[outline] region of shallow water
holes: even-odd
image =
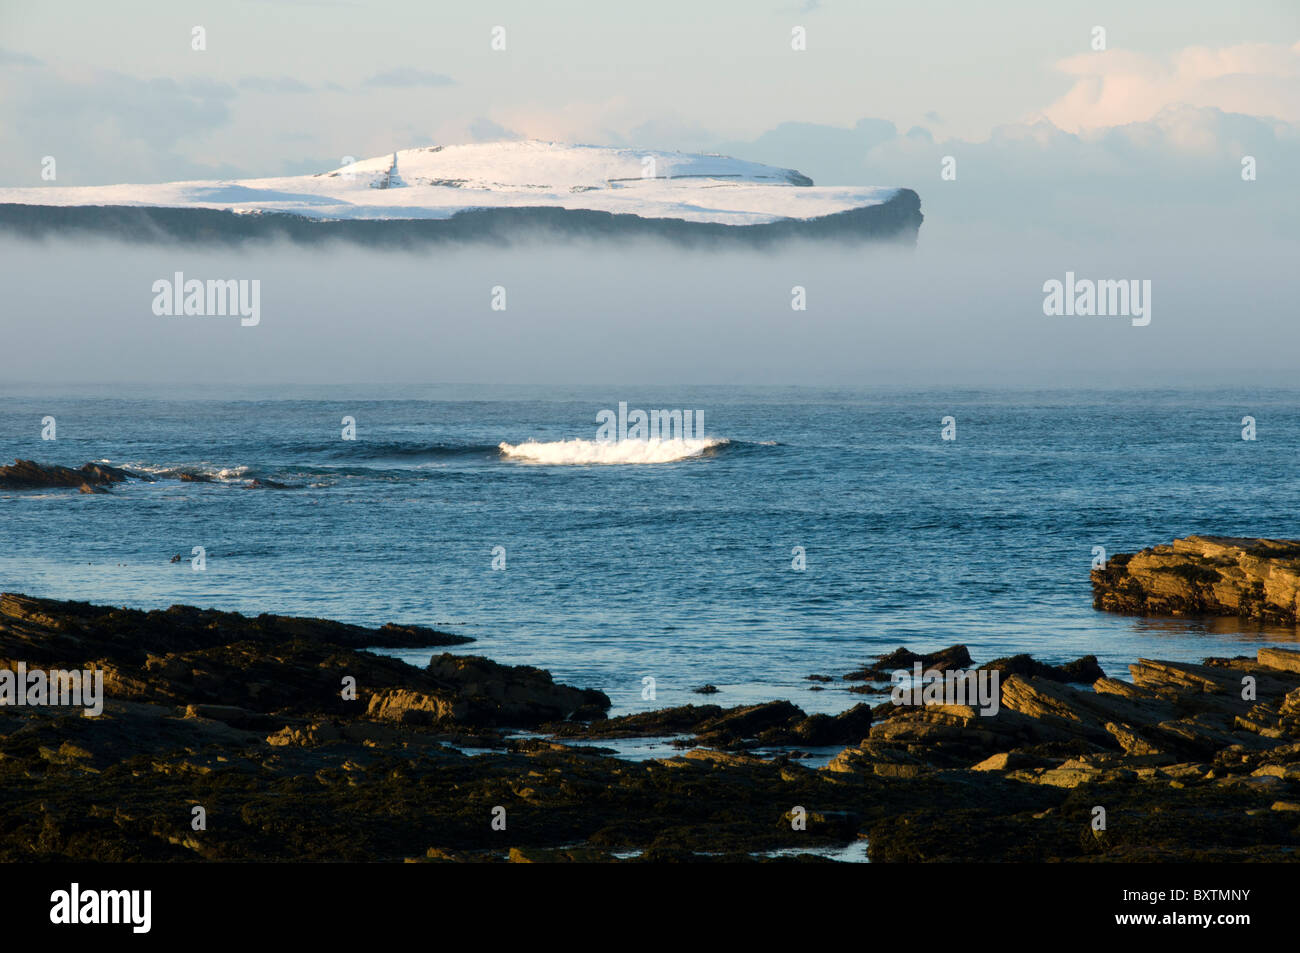
[[[964,641],[977,662],[1022,651],[1054,663],[1092,652],[1113,676],[1139,656],[1192,660],[1298,641],[1296,630],[1250,626],[1231,620],[1135,619],[1094,612],[1087,579],[1094,545],[1122,553],[1191,533],[1300,537],[1297,391],[972,392],[731,388],[475,388],[446,386],[325,392],[302,389],[178,400],[156,391],[109,400],[50,392],[0,397],[0,454],[74,466],[96,459],[166,474],[185,468],[211,474],[216,482],[131,484],[102,497],[50,491],[0,494],[0,585],[6,590],[143,607],[188,603],[242,611],[317,615],[362,623],[417,622],[478,639],[458,650],[546,668],[560,681],[603,689],[619,713],[690,703],[733,704],[786,697],[810,711],[832,712],[881,697],[849,694],[838,680],[817,692],[808,674],[840,675],[898,644],[922,651]],[[621,401],[635,407],[704,410],[706,434],[728,441],[672,463],[538,465],[506,457],[498,445],[595,438],[597,413]],[[294,484],[293,490],[244,489],[253,477]],[[1257,418],[1258,440],[1241,440],[1241,417]],[[40,421],[55,415],[58,440],[40,440]],[[357,441],[340,439],[344,415],[356,417]],[[957,440],[940,440],[940,419],[957,420]],[[207,570],[190,569],[195,545],[206,547]],[[806,570],[791,568],[795,546],[806,549]],[[506,569],[491,568],[497,546],[505,548]],[[691,693],[707,681],[721,690],[708,696]],[[430,653],[398,653],[419,665]]]

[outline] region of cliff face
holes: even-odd
[[[1300,614],[1300,540],[1259,539],[1194,535],[1132,554],[1113,555],[1105,568],[1091,572],[1095,609],[1131,614],[1226,615],[1295,625]]]
[[[466,209],[446,218],[378,219],[323,219],[282,212],[238,213],[221,209],[127,206],[0,204],[0,234],[32,239],[65,236],[109,237],[132,242],[238,245],[250,241],[288,240],[305,246],[340,241],[379,247],[407,247],[471,242],[501,246],[533,240],[564,238],[609,240],[657,238],[692,247],[764,247],[790,240],[831,240],[837,242],[889,241],[915,244],[923,217],[917,192],[901,188],[883,202],[812,218],[789,218],[753,224],[729,224],[546,206]]]

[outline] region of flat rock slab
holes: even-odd
[[[1277,648],[1262,648],[1257,652],[1257,657],[1260,664],[1271,668],[1294,673],[1300,673],[1300,651]]]
[[[1296,625],[1300,612],[1300,540],[1203,536],[1191,536],[1129,554],[1114,554],[1104,567],[1091,572],[1095,609],[1130,614],[1232,616]]]

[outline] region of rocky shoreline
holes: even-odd
[[[104,712],[92,718],[76,707],[0,707],[0,861],[441,861],[820,860],[864,843],[871,861],[979,861],[1292,860],[1300,856],[1300,652],[1262,648],[1255,658],[1209,659],[1200,665],[1144,660],[1131,667],[1132,683],[1107,677],[1090,658],[1056,668],[1019,655],[983,667],[999,676],[999,706],[989,715],[968,704],[859,704],[838,715],[809,715],[784,700],[735,708],[691,705],[612,718],[603,692],[558,684],[543,670],[439,650],[468,640],[418,626],[361,627],[322,620],[180,608],[147,612],[6,594],[0,597],[0,668],[102,671]],[[964,646],[924,655],[902,650],[833,680],[843,689],[887,678],[891,667],[975,670]],[[617,757],[601,741],[647,737],[670,738],[682,755],[641,761]],[[375,647],[430,648],[431,662],[422,669],[368,650]],[[841,749],[821,768],[805,756],[811,747]]]

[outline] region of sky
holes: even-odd
[[[643,249],[606,262],[633,289],[647,266],[678,270],[697,294],[685,302],[658,288],[623,297],[679,310],[699,326],[707,299],[715,354],[674,360],[654,343],[601,365],[605,373],[729,380],[760,372],[794,380],[889,378],[930,381],[942,367],[964,368],[972,378],[1131,380],[1142,366],[1185,380],[1260,369],[1284,380],[1297,345],[1294,272],[1300,219],[1300,2],[923,2],[892,4],[827,0],[613,4],[590,2],[332,2],[328,0],[45,2],[0,0],[0,185],[39,186],[45,157],[55,158],[59,186],[303,174],[404,147],[521,137],[606,145],[719,152],[800,170],[822,185],[902,185],[918,190],[925,216],[915,263],[874,270],[871,290],[844,269],[827,271],[819,301],[839,301],[838,310],[800,316],[822,345],[761,349],[754,340],[780,341],[791,320],[751,303],[743,315],[708,295],[709,278],[667,249]],[[573,315],[557,304],[535,309],[555,335],[532,341],[532,355],[502,355],[510,342],[437,309],[437,300],[476,310],[478,286],[443,288],[431,299],[425,271],[405,266],[392,275],[377,309],[391,316],[390,344],[417,339],[424,331],[398,318],[424,308],[463,344],[419,364],[399,346],[369,356],[356,374],[492,373],[508,357],[515,376],[592,376],[592,315]],[[1158,277],[1156,318],[1143,340],[1101,324],[1042,336],[1041,283],[1089,267],[1106,277]],[[52,255],[20,247],[7,258],[27,262],[10,299],[47,312],[70,260],[94,274],[106,251],[75,244]],[[296,378],[345,373],[326,353],[268,363],[235,347],[224,364],[200,365],[191,375],[283,374]],[[517,273],[545,288],[537,257],[478,255],[445,272],[447,283],[473,273],[496,285]],[[616,297],[589,305],[635,338],[638,309]],[[288,248],[258,263],[294,281],[306,265]],[[713,339],[732,319],[770,324],[768,337]],[[772,264],[726,260],[718,270],[749,286]],[[558,252],[550,274],[581,281],[590,258]],[[899,314],[884,327],[861,322],[866,301],[893,301]],[[388,266],[356,252],[340,257],[348,281]],[[790,251],[784,273],[817,270],[818,250]],[[101,331],[65,309],[53,315],[88,340]],[[182,340],[153,364],[193,360]],[[64,366],[69,374],[94,371],[90,351]],[[145,373],[138,350],[123,357],[122,374]],[[929,286],[928,298],[899,285],[902,274]],[[143,270],[170,274],[169,260],[150,260]],[[563,300],[565,285],[557,279],[548,301]],[[120,264],[134,268],[139,253],[127,250]],[[124,288],[123,316],[137,306]]]
[[[900,132],[960,143],[987,143],[999,129],[1048,122],[1069,134],[1151,121],[1168,106],[1185,105],[1295,124],[1300,116],[1300,6],[1289,0],[1224,4],[1217,2],[922,2],[899,4],[813,0],[766,4],[743,0],[606,4],[576,1],[475,3],[291,0],[4,2],[0,4],[0,65],[3,69],[1,177],[5,185],[37,184],[43,154],[60,157],[60,181],[70,185],[297,173],[335,167],[344,155],[368,156],[421,145],[510,137],[692,150],[753,142],[790,122],[848,131],[864,120],[888,121]],[[866,174],[871,166],[864,162],[825,166],[828,178]],[[1188,150],[1198,147],[1204,119],[1179,140]],[[806,50],[790,49],[795,27],[806,33]],[[1095,27],[1105,29],[1105,51],[1093,50]],[[503,27],[505,50],[491,49],[495,27]],[[195,26],[204,29],[204,50],[193,50]]]

